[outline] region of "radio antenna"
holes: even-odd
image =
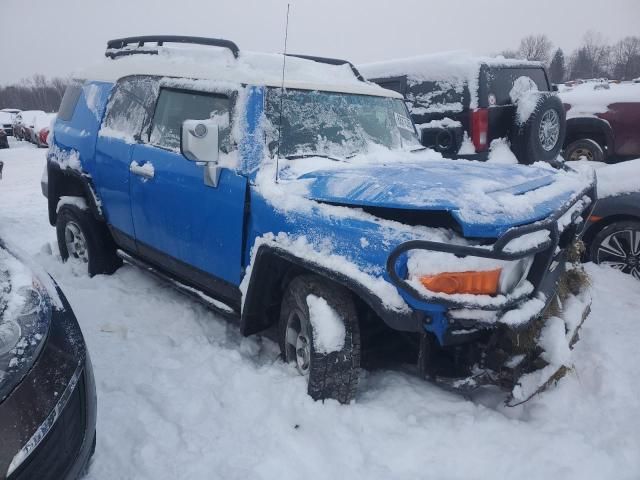
[[[282,73],[282,78],[280,96],[280,109],[279,116],[278,139],[277,144],[276,165],[276,169],[275,182],[278,183],[279,177],[279,166],[280,148],[282,133],[283,107],[285,75],[285,73],[287,50],[289,15],[290,5],[288,2],[287,7],[286,20],[284,44],[283,62]]]

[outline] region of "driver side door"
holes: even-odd
[[[179,277],[185,282],[233,303],[239,300],[238,286],[240,282],[244,211],[247,180],[232,169],[223,169],[216,187],[205,184],[205,166],[188,160],[180,152],[181,124],[186,120],[202,120],[220,116],[230,119],[233,101],[228,95],[161,87],[158,97],[147,140],[134,146],[131,158],[131,210],[138,253],[149,261]],[[229,129],[221,130],[222,144],[228,146]]]

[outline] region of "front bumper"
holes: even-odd
[[[510,393],[507,404],[514,405],[525,402],[560,378],[571,368],[570,351],[579,337],[579,330],[590,312],[591,301],[588,278],[581,266],[574,266],[560,275],[556,292],[541,312],[534,315],[533,319],[518,325],[494,324],[493,328],[460,330],[450,332],[452,337],[467,337],[461,342],[454,342],[448,347],[440,348],[439,353],[446,352],[450,359],[453,352],[457,362],[444,365],[434,359],[438,356],[433,353],[429,356],[428,344],[421,345],[419,367],[424,375],[451,389],[465,393],[482,386],[494,385]]]
[[[59,290],[57,291],[65,307],[61,310],[53,310],[49,334],[44,347],[33,367],[22,381],[0,405],[0,479],[10,473],[7,478],[11,480],[34,479],[76,479],[82,474],[95,448],[96,406],[95,383],[90,359],[77,321],[67,301]]]

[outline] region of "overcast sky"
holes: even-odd
[[[516,48],[522,36],[532,33],[544,33],[567,53],[577,46],[586,30],[595,29],[613,42],[627,35],[640,35],[640,0],[439,0],[288,0],[291,5],[288,52],[347,58],[357,63],[448,50],[466,49],[479,54],[495,53],[507,48]],[[243,49],[282,52],[287,0],[24,0],[20,2],[0,0],[0,84],[15,82],[37,73],[53,76],[64,76],[102,56],[108,39],[141,34],[179,34],[229,38]]]

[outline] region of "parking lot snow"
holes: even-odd
[[[512,408],[502,406],[504,397],[493,391],[480,392],[468,400],[418,379],[404,368],[377,370],[365,374],[355,403],[344,407],[333,401],[314,402],[306,395],[305,380],[278,359],[278,347],[265,337],[242,338],[237,327],[132,266],[125,266],[112,276],[87,277],[80,265],[60,262],[53,228],[48,225],[45,200],[39,191],[45,151],[12,142],[12,149],[0,151],[6,173],[0,184],[0,237],[19,245],[54,276],[69,299],[85,335],[94,366],[98,392],[97,450],[88,475],[88,479],[213,479],[433,478],[438,479],[502,478],[627,479],[640,477],[640,384],[638,339],[640,335],[640,283],[617,271],[592,265],[586,266],[593,279],[594,306],[574,352],[575,369],[555,387],[521,406]]]

